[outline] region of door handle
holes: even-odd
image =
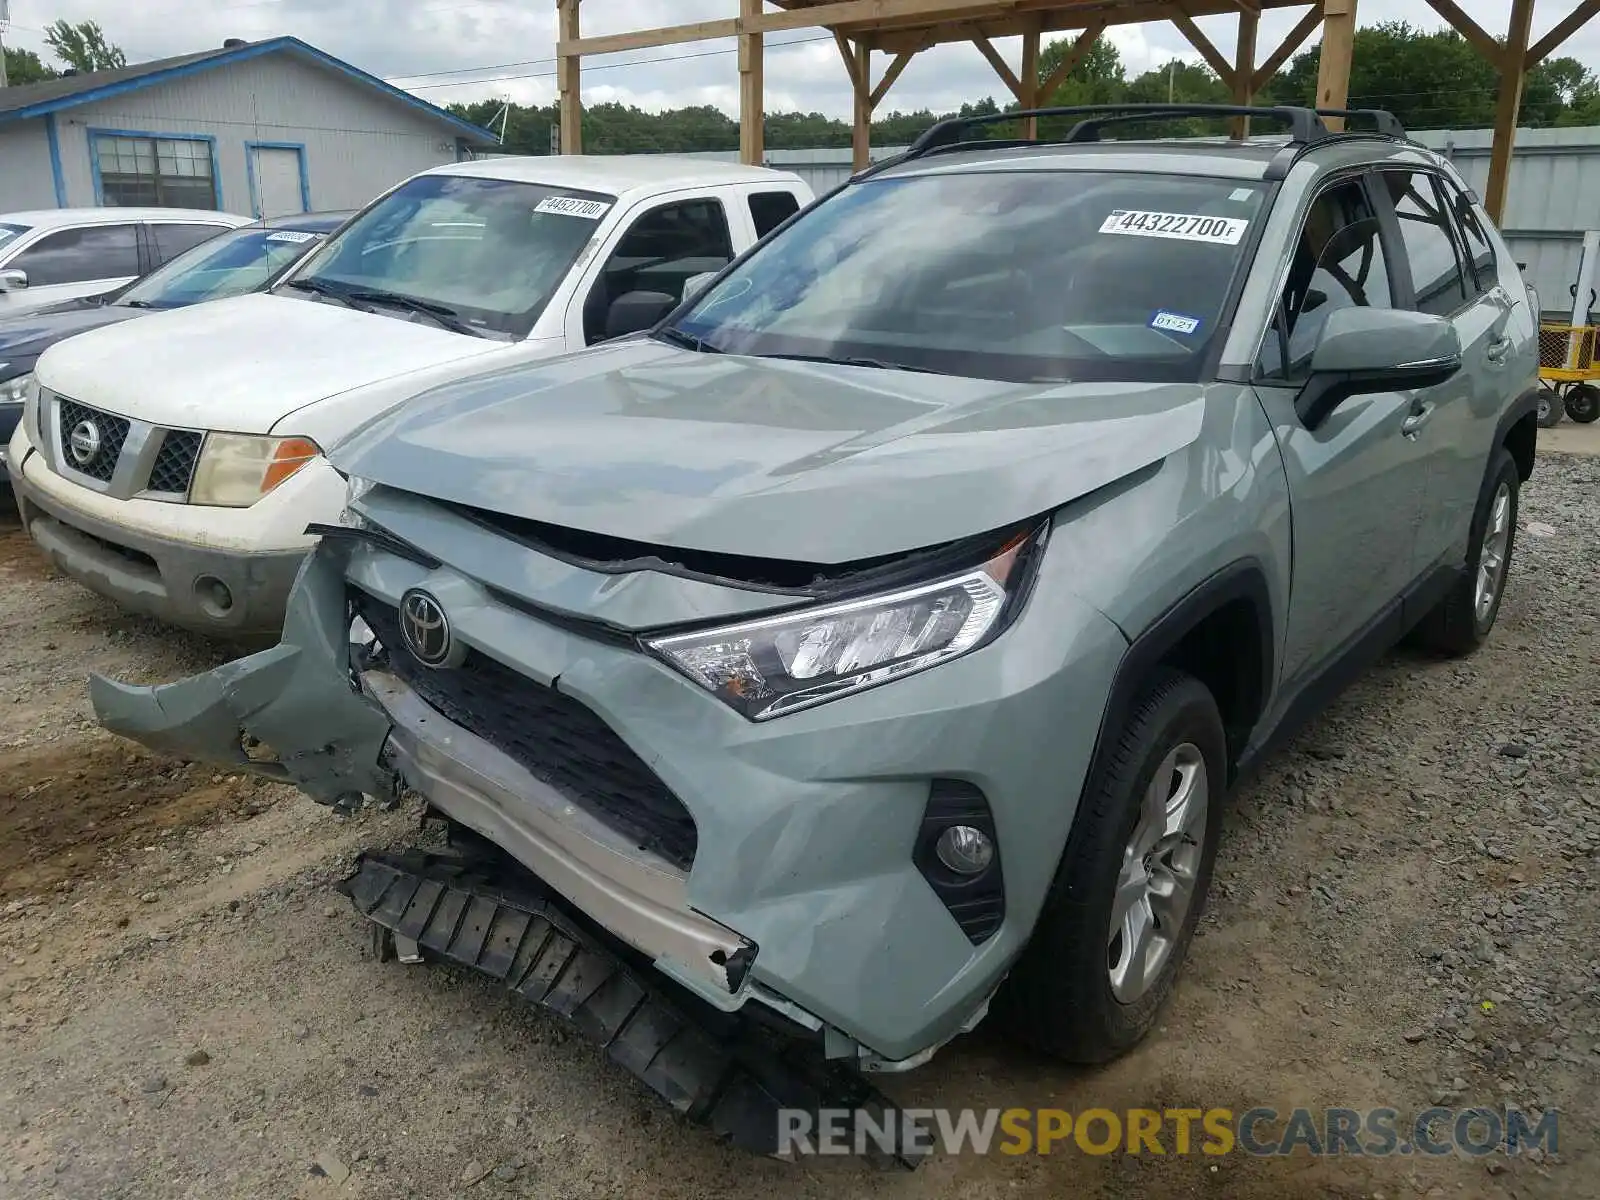
[[[1401,429],[1402,435],[1415,440],[1421,429],[1431,417],[1436,407],[1433,402],[1424,401],[1417,404],[1409,415],[1402,421]]]
[[[1512,345],[1512,340],[1508,337],[1501,337],[1488,344],[1485,356],[1490,363],[1498,363],[1504,361]]]

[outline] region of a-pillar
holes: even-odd
[[[1496,222],[1502,221],[1507,199],[1511,159],[1514,146],[1518,113],[1526,72],[1534,0],[1512,0],[1511,17],[1507,37],[1500,50],[1500,83],[1496,111],[1490,167],[1484,200],[1486,209]]]
[[[1343,109],[1348,107],[1348,93],[1356,18],[1356,0],[1323,0],[1323,36],[1321,44],[1316,99],[1317,108]],[[1329,129],[1340,130],[1344,128],[1344,118],[1325,118]]]
[[[740,156],[743,163],[760,166],[764,160],[764,57],[763,36],[756,24],[762,13],[762,0],[741,0],[742,28],[738,38],[738,65],[740,77]]]
[[[560,151],[565,154],[577,154],[582,152],[582,106],[580,90],[580,57],[575,54],[559,54],[557,69]],[[558,44],[575,42],[580,38],[579,0],[557,0],[558,18]]]

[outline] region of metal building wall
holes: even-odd
[[[422,169],[457,160],[455,132],[447,125],[358,84],[336,71],[307,63],[286,54],[270,54],[135,90],[57,114],[61,160],[69,206],[97,204],[89,130],[200,135],[212,139],[223,211],[254,215],[245,144],[259,142],[304,146],[311,207],[317,211],[360,207],[383,189]]]
[[[0,125],[0,213],[21,210],[56,208],[56,200],[50,162],[46,124],[42,120]]]

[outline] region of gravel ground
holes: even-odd
[[[45,569],[9,516],[0,515],[0,1197],[493,1197],[918,1196],[1517,1197],[1600,1197],[1600,917],[1594,900],[1600,847],[1600,615],[1600,460],[1545,456],[1525,495],[1511,584],[1492,644],[1465,663],[1392,654],[1238,791],[1228,824],[1211,905],[1164,1026],[1133,1054],[1099,1071],[1068,1070],[1020,1056],[983,1028],[887,1088],[905,1105],[1167,1107],[1511,1105],[1561,1114],[1559,1155],[1478,1159],[1028,1155],[936,1160],[910,1176],[832,1160],[788,1165],[747,1158],[684,1126],[560,1024],[463,973],[372,962],[361,921],[329,887],[357,848],[409,838],[411,813],[339,818],[286,789],[158,759],[103,735],[89,718],[81,679],[91,669],[154,682],[220,662],[229,651],[125,616]]]

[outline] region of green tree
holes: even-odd
[[[1040,96],[1041,106],[1115,103],[1126,99],[1125,69],[1116,46],[1102,36],[1096,40],[1059,86],[1048,96]],[[1041,82],[1047,80],[1057,69],[1073,48],[1076,39],[1058,39],[1045,46],[1039,54],[1038,77]]]
[[[42,62],[35,52],[24,49],[4,47],[6,81],[12,86],[17,86],[44,81],[56,77],[59,73]]]
[[[54,54],[69,67],[83,73],[126,67],[126,56],[121,48],[107,42],[103,31],[97,21],[87,20],[74,24],[64,19],[59,19],[45,29],[45,41]]]

